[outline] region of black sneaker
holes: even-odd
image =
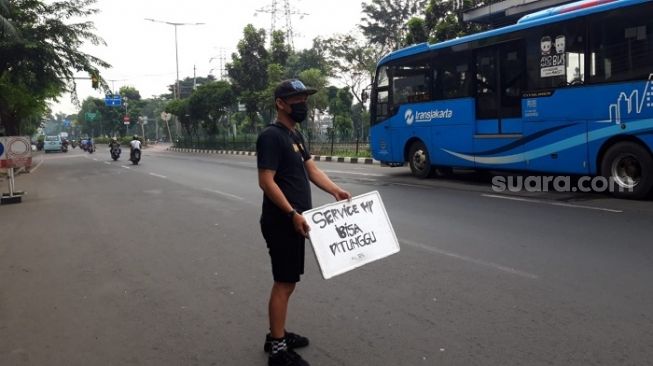
[[[283,350],[285,351],[280,351],[273,355],[270,355],[268,359],[268,366],[310,366],[308,362],[302,359],[300,355],[291,350]]]
[[[285,332],[285,338],[287,346],[289,350],[305,347],[309,345],[309,341],[308,338],[299,335],[291,332]],[[270,333],[267,333],[264,345],[264,351],[268,353],[271,352],[272,344],[272,338]]]

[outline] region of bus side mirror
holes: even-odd
[[[363,90],[361,93],[361,100],[363,104],[365,104],[369,98],[369,95],[366,90]]]

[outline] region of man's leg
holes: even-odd
[[[269,319],[271,336],[276,339],[284,338],[285,334],[285,324],[289,299],[294,290],[296,285],[295,283],[281,282],[275,281],[271,291],[269,302]]]

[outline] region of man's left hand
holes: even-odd
[[[346,191],[339,188],[333,193],[333,195],[337,201],[346,200],[351,200],[352,197],[350,193]]]

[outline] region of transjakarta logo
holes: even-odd
[[[450,119],[453,115],[453,111],[449,109],[442,110],[436,109],[422,112],[418,111],[414,113],[412,109],[407,109],[404,116],[406,122],[409,126],[414,122],[430,122],[435,119]]]

